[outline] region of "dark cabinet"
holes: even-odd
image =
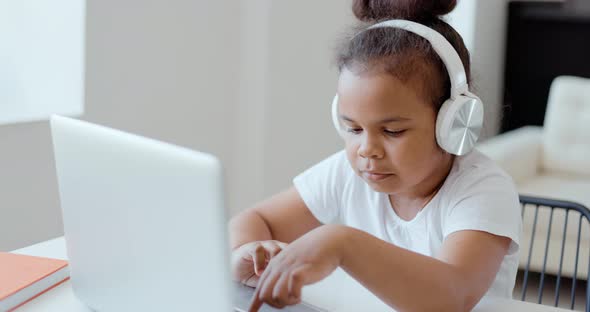
[[[567,0],[555,2],[514,1],[509,3],[504,84],[504,102],[501,132],[507,131],[526,125],[542,125],[548,98],[550,84],[555,77],[561,75],[571,75],[585,77],[590,77],[590,0]]]

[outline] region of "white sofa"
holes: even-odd
[[[590,79],[568,76],[562,76],[555,79],[552,83],[543,127],[528,126],[504,133],[478,144],[478,149],[493,159],[513,177],[520,194],[573,201],[590,208]],[[534,244],[531,269],[536,272],[542,268],[547,234],[550,208],[541,208],[539,212]],[[558,269],[565,214],[555,211],[552,223],[547,272],[556,274]],[[569,213],[562,275],[573,277],[579,216]],[[583,222],[579,264],[577,277],[586,279],[590,254],[590,230],[587,222]],[[524,233],[521,245],[521,268],[525,265],[531,240],[531,230],[534,217],[534,209],[527,209],[523,217]]]

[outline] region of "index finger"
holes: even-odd
[[[263,303],[259,298],[260,287],[257,287],[252,298],[248,312],[258,312],[261,307]]]

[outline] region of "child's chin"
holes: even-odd
[[[365,181],[374,191],[382,193],[389,193],[387,194],[395,193],[397,189],[398,188],[394,187],[391,185],[383,184],[385,183],[373,182]]]

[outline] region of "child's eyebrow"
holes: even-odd
[[[398,116],[394,117],[391,117],[383,119],[377,123],[383,123],[398,122],[407,121],[411,119],[409,118]],[[340,118],[346,121],[354,123],[355,121],[349,117],[348,117],[344,115],[340,115]]]

